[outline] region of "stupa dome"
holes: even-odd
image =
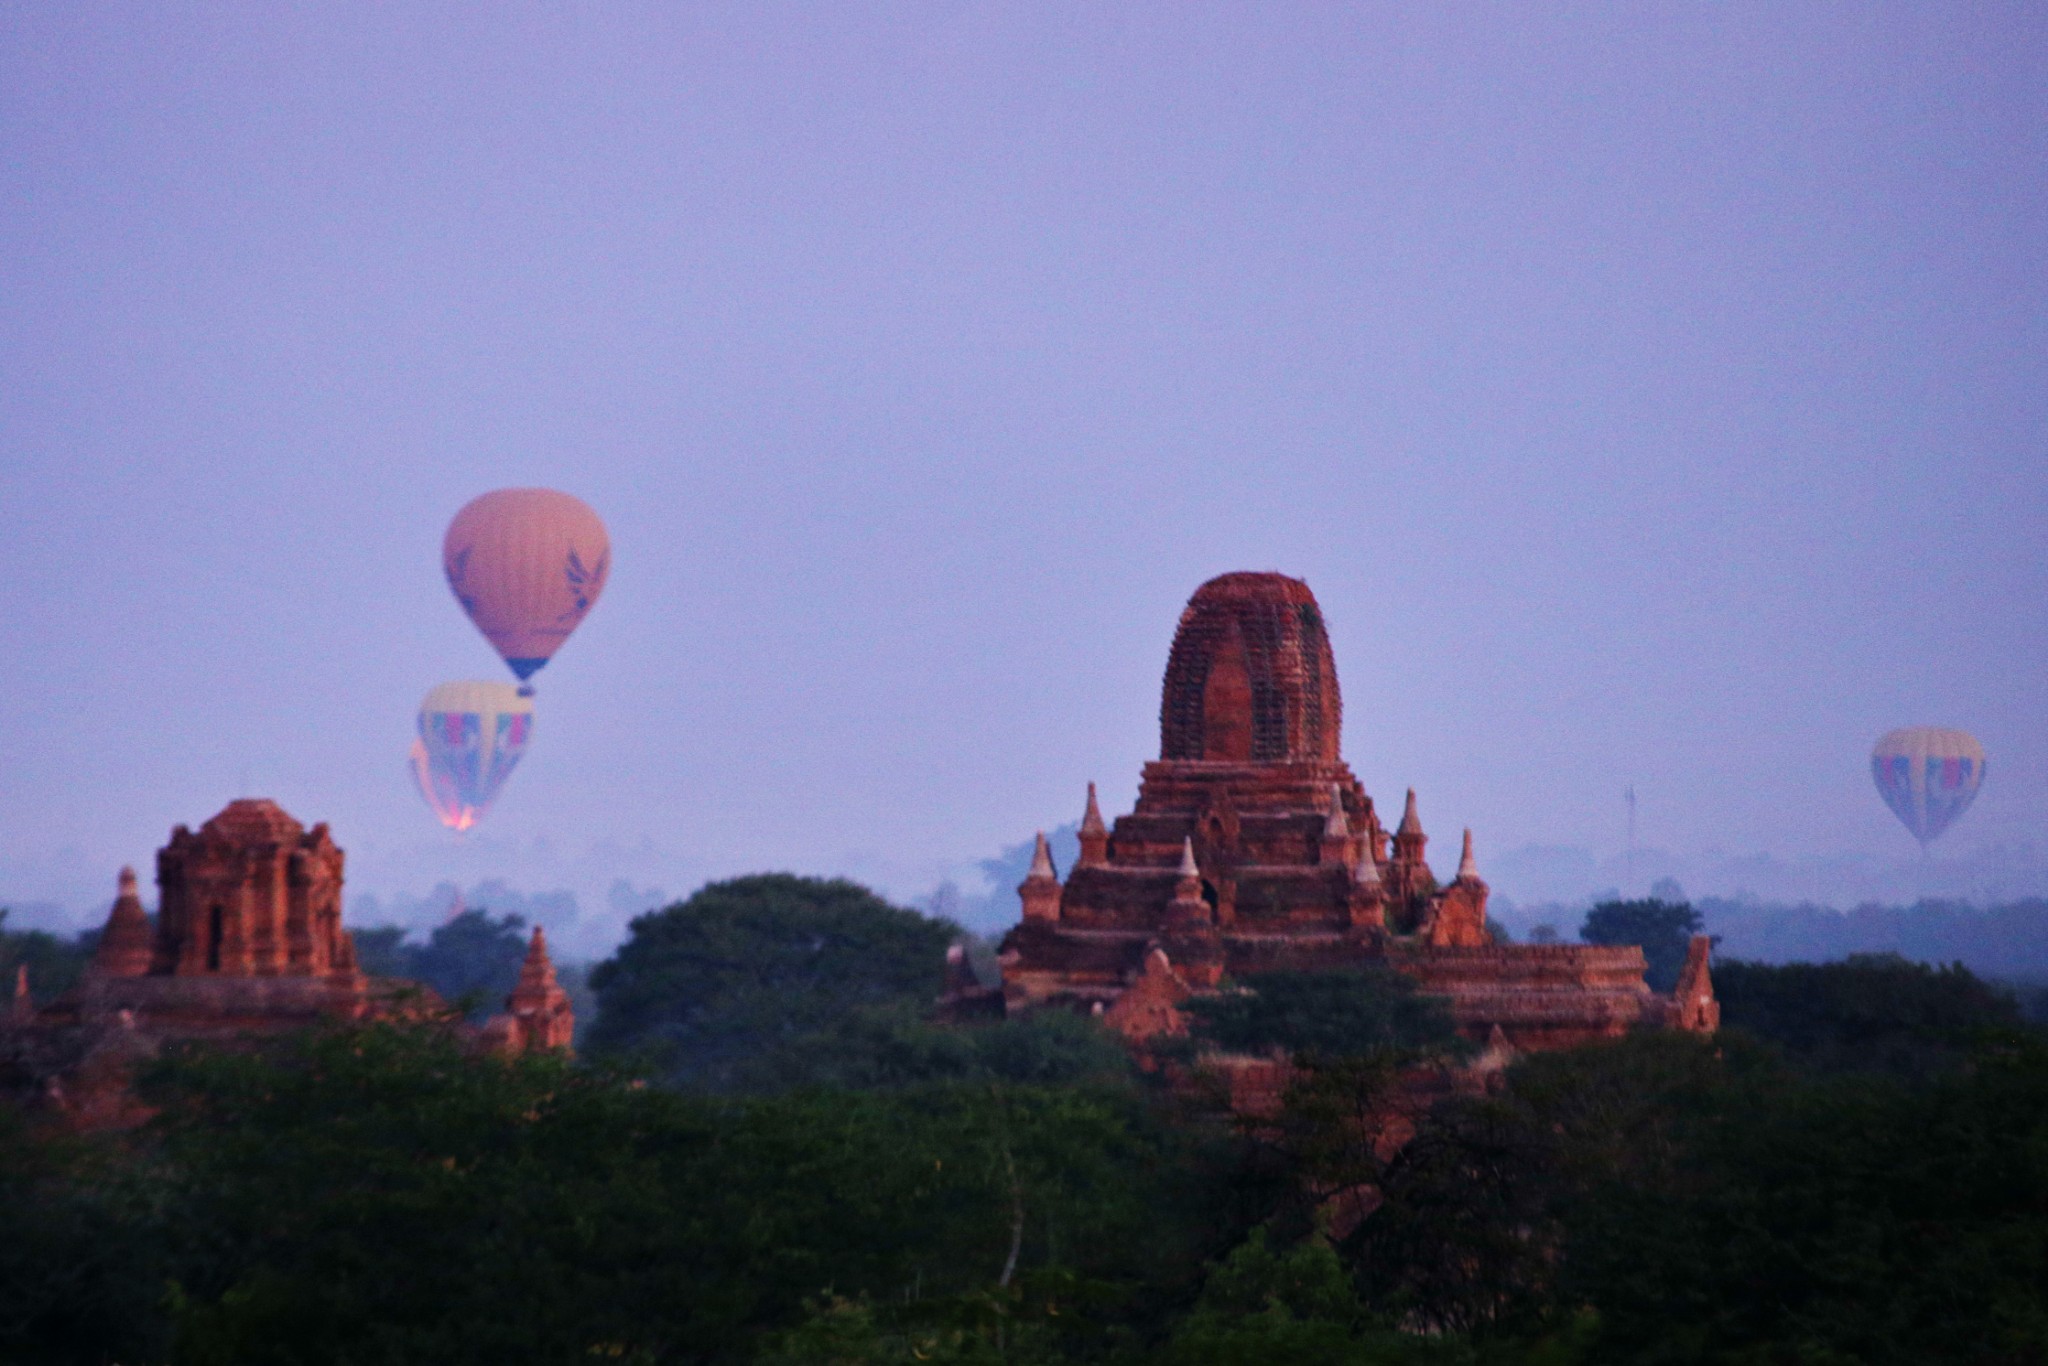
[[[1161,759],[1269,763],[1336,763],[1339,759],[1341,702],[1333,658],[1320,609],[1306,583],[1277,573],[1231,573],[1212,579],[1196,590],[1180,618],[1166,669],[1161,708]]]
[[[260,799],[236,799],[202,826],[202,834],[217,836],[230,843],[239,844],[296,842],[305,832],[303,826],[272,800]]]

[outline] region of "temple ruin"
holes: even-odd
[[[84,1127],[133,1119],[126,1083],[133,1063],[171,1040],[227,1040],[330,1023],[445,1018],[450,1008],[419,983],[369,977],[358,966],[353,940],[341,922],[344,856],[324,823],[307,829],[272,801],[245,798],[232,802],[196,832],[179,825],[157,857],[158,912],[152,927],[132,869],[121,869],[118,892],[91,960],[75,986],[46,1006],[33,1001],[25,974],[18,975],[12,1008],[0,1035],[0,1089],[28,1090]],[[535,928],[516,990],[474,1037],[481,1048],[504,1054],[569,1048],[574,1032],[573,1008],[555,976],[543,932]]]

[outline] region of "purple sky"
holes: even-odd
[[[1485,853],[1536,843],[1619,849],[1625,785],[1640,793],[1642,840],[1674,850],[1899,852],[1912,846],[1870,787],[1868,746],[1894,724],[1963,725],[1989,750],[1990,780],[1945,849],[2040,840],[2048,789],[2048,14],[2035,5],[1059,6],[9,4],[0,9],[0,853],[0,896],[76,863],[94,886],[245,791],[334,825],[360,885],[386,867],[422,886],[447,845],[402,774],[413,709],[432,683],[502,673],[438,577],[441,529],[468,497],[497,485],[552,484],[584,496],[610,523],[617,566],[605,599],[539,681],[538,742],[458,868],[477,872],[478,849],[624,847],[675,891],[708,874],[771,867],[917,870],[970,859],[1077,814],[1088,778],[1120,812],[1156,742],[1157,685],[1180,604],[1214,572],[1272,568],[1307,578],[1327,611],[1346,699],[1345,754],[1383,805],[1414,784],[1440,844],[1471,824]]]

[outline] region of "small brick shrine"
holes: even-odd
[[[352,938],[341,923],[344,854],[323,822],[308,830],[272,801],[246,798],[232,802],[196,832],[178,825],[156,859],[160,909],[153,929],[141,903],[133,869],[121,869],[117,895],[91,961],[74,987],[45,1007],[34,1004],[25,972],[17,976],[13,1005],[0,1034],[0,1090],[28,1090],[82,1127],[126,1123],[137,1116],[126,1086],[131,1066],[165,1041],[273,1033],[321,1023],[430,1017],[446,1009],[432,991],[416,983],[368,977],[359,968]],[[475,1039],[486,1050],[510,1054],[570,1046],[574,1010],[555,977],[543,932],[536,926],[518,983],[503,1012],[487,1022]]]

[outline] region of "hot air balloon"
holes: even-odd
[[[522,682],[544,666],[592,607],[603,590],[609,570],[609,540],[603,523],[585,503],[569,494],[547,489],[523,488],[492,491],[472,500],[455,515],[443,541],[444,570],[452,590],[471,619]]]
[[[1872,755],[1872,774],[1881,794],[1892,811],[1925,848],[1971,805],[1985,772],[1985,753],[1976,739],[1965,731],[1933,727],[1912,727],[1892,731],[1878,740]]]
[[[422,703],[417,717],[418,735],[411,752],[411,767],[424,798],[444,825],[459,832],[471,828],[485,812],[523,754],[532,735],[533,701],[518,688],[508,683],[471,681],[443,683],[429,692]]]

